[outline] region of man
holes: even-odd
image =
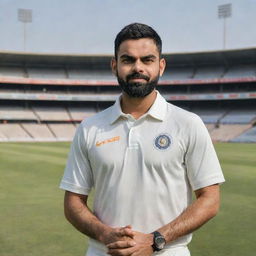
[[[64,204],[66,218],[80,231],[91,238],[86,256],[123,255],[143,256],[154,255],[169,255],[186,256],[190,255],[187,245],[191,240],[192,232],[216,215],[219,207],[219,184],[225,181],[213,146],[207,130],[199,117],[166,102],[155,88],[165,68],[165,60],[161,57],[162,43],[158,34],[150,27],[143,24],[135,23],[127,26],[120,31],[115,40],[115,56],[111,63],[113,72],[117,77],[122,93],[120,97],[113,106],[83,121],[78,128],[72,144],[65,172],[61,184],[61,188],[66,190]],[[87,198],[93,186],[95,190],[93,212],[87,207]],[[197,199],[192,202],[193,190]]]

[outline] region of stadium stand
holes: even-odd
[[[214,66],[210,67],[203,67],[199,68],[195,74],[194,78],[197,79],[209,79],[222,78],[224,73],[225,73],[225,67],[219,67]]]
[[[182,80],[189,79],[193,78],[194,72],[193,68],[192,67],[188,68],[184,67],[180,68],[173,67],[175,68],[168,69],[163,75],[162,80]]]
[[[0,120],[32,120],[37,121],[37,118],[31,110],[20,107],[4,106],[0,106]]]
[[[244,125],[238,124],[235,124],[231,125],[220,125],[216,127],[212,130],[210,132],[211,137],[213,141],[221,141],[225,142],[229,141],[245,132],[246,131],[250,128],[251,128],[251,126],[250,124]]]
[[[33,140],[26,132],[22,127],[20,124],[0,124],[0,133],[3,134],[8,141],[31,141]]]
[[[35,78],[52,79],[63,79],[67,78],[67,74],[66,74],[64,69],[62,68],[56,68],[36,67],[31,67],[27,68],[27,73],[29,78]]]
[[[254,110],[246,109],[248,110],[243,110],[235,109],[237,110],[232,110],[220,120],[220,123],[225,124],[243,124],[252,123],[255,119],[256,121],[256,109]]]
[[[111,105],[120,94],[120,90],[110,68],[111,56],[52,55],[21,53],[0,53],[0,141],[48,141],[71,140],[74,134],[75,128],[82,120]],[[176,105],[198,114],[205,123],[214,141],[230,141],[239,142],[246,141],[253,142],[255,137],[255,130],[253,126],[256,122],[256,48],[248,49],[231,50],[211,52],[165,54],[164,56],[167,61],[167,68],[159,83],[158,89],[166,99]]]
[[[206,128],[207,128],[209,133],[215,129],[215,124],[205,124]]]
[[[240,66],[230,67],[228,71],[225,75],[224,77],[227,78],[233,78],[250,77],[255,77],[256,75],[256,66],[252,65],[243,65],[245,66]]]
[[[65,108],[57,107],[33,107],[33,110],[39,118],[40,121],[70,121],[70,116],[69,116],[67,111]]]
[[[70,124],[49,124],[49,127],[52,132],[53,133],[54,133],[56,139],[60,141],[68,141],[72,140],[73,136],[74,136],[76,127],[74,125]]]
[[[47,124],[40,124],[27,123],[23,124],[23,129],[34,139],[32,140],[39,141],[52,141],[56,140],[56,137],[52,133],[50,129],[49,129]]]
[[[90,108],[89,107],[87,108],[69,107],[69,109],[68,109],[72,119],[72,121],[78,121],[76,122],[83,120],[85,118],[93,115],[97,112],[96,109]]]
[[[69,79],[73,79],[90,80],[101,80],[110,81],[114,81],[115,79],[114,75],[111,72],[107,71],[91,71],[80,69],[68,69],[68,73]]]
[[[2,132],[0,128],[0,142],[7,141],[8,141],[8,139]],[[1,123],[0,125],[1,127]]]
[[[251,129],[243,133],[239,136],[231,140],[231,142],[243,142],[252,143],[256,143],[256,126]]]
[[[208,109],[210,110],[192,110],[192,112],[193,112],[200,116],[204,123],[209,124],[217,124],[220,120],[225,114],[225,110],[214,110]]]
[[[23,67],[17,66],[19,67],[11,66],[0,66],[0,76],[15,77],[25,77],[25,73]]]

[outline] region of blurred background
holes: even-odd
[[[110,64],[114,48],[113,44],[116,34],[126,25],[133,22],[145,23],[153,27],[163,39],[163,56],[167,61],[167,68],[159,82],[158,89],[169,102],[199,115],[204,122],[216,147],[227,182],[223,185],[222,207],[218,216],[208,224],[196,232],[190,246],[192,255],[209,256],[253,256],[256,249],[254,241],[256,227],[255,216],[256,205],[255,182],[256,168],[256,36],[256,0],[160,0],[156,1],[80,0],[0,0],[0,200],[0,256],[74,255],[84,255],[87,245],[87,238],[75,230],[65,221],[62,208],[63,194],[58,188],[65,164],[69,147],[77,127],[82,120],[112,105],[120,93],[116,79],[111,73]],[[90,204],[94,198],[92,193]]]

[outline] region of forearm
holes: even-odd
[[[174,220],[168,224],[162,227],[158,230],[165,238],[167,242],[173,241],[182,236],[190,233],[197,229],[217,214],[219,206],[219,189],[218,185],[213,185],[201,191],[197,191],[197,199],[179,216]]]
[[[70,192],[66,192],[65,195],[64,203],[64,207],[65,215],[68,221],[78,230],[84,234],[103,243],[105,243],[105,234],[109,232],[111,232],[111,228],[101,222],[90,210],[87,206],[86,202],[87,200],[87,196],[79,196]]]
[[[68,221],[77,229],[84,234],[106,245],[107,244],[118,241],[129,241],[133,238],[134,234],[131,228],[131,226],[112,228],[100,221],[90,210],[87,206],[87,196],[81,195],[66,191],[65,195],[64,204],[65,215]]]

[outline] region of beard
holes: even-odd
[[[131,97],[138,98],[142,98],[146,96],[152,92],[156,87],[158,83],[159,78],[159,74],[157,77],[150,81],[150,79],[149,77],[139,73],[136,72],[131,74],[126,77],[126,81],[123,79],[117,74],[117,79],[120,86],[122,90],[123,91],[128,95]],[[131,82],[128,81],[134,78],[141,78],[146,80],[147,81],[146,83],[134,82],[135,83]]]

